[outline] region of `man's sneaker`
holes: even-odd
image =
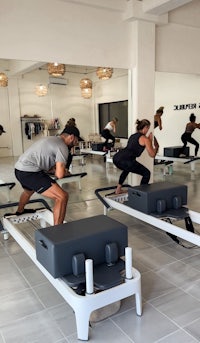
[[[180,154],[179,157],[181,158],[182,157],[183,158],[187,156],[184,154]]]

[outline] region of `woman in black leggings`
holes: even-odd
[[[129,173],[129,172],[137,174],[142,176],[141,184],[148,184],[150,179],[150,171],[140,163],[136,161],[136,158],[140,156],[146,148],[148,153],[150,157],[154,158],[157,153],[159,146],[157,141],[154,136],[154,148],[153,145],[153,136],[151,132],[148,137],[146,135],[150,126],[150,122],[146,119],[142,120],[137,120],[136,125],[137,123],[136,130],[138,131],[130,136],[126,147],[115,154],[113,158],[113,162],[122,172],[120,176],[118,184],[115,193],[118,194],[122,193],[122,186],[125,180]]]
[[[199,144],[193,137],[192,139],[192,134],[196,128],[199,128],[200,130],[200,122],[198,125],[196,122],[196,116],[192,113],[189,118],[190,122],[187,123],[186,126],[185,132],[182,134],[181,139],[184,145],[183,146],[180,151],[180,153],[179,157],[183,157],[185,156],[184,151],[186,147],[188,142],[194,145],[195,145],[195,156],[196,158],[199,148]]]

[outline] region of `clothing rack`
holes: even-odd
[[[32,116],[34,117],[21,117],[21,127],[22,137],[23,151],[25,151],[27,147],[28,140],[33,141],[36,137],[36,136],[40,137],[44,132],[44,131],[46,128],[45,120],[40,117],[36,117]]]

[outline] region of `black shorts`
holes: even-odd
[[[44,192],[51,187],[53,183],[56,183],[56,181],[54,180],[47,174],[43,171],[35,172],[30,172],[20,171],[16,169],[15,170],[15,175],[17,179],[21,184],[21,186],[25,189],[32,191],[34,191],[40,194]]]

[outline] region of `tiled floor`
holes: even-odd
[[[135,298],[131,297],[123,301],[119,312],[106,320],[93,324],[90,330],[90,342],[126,343],[130,342],[139,343],[189,343],[200,342],[200,248],[194,248],[186,249],[172,241],[166,234],[123,213],[116,211],[110,211],[109,215],[127,225],[129,234],[129,246],[133,246],[133,265],[142,273],[143,315],[139,318],[135,312]],[[73,311],[13,239],[4,241],[1,234],[0,239],[0,343],[73,343],[77,341],[75,318]],[[80,167],[75,161],[73,171],[77,172],[84,170],[89,174],[82,179],[82,191],[78,190],[78,185],[74,183],[65,185],[70,194],[70,199],[67,214],[67,220],[70,221],[103,213],[103,206],[96,197],[93,191],[97,188],[116,185],[120,172],[111,165],[106,169],[102,158],[96,158],[88,157],[86,166]],[[200,189],[199,181],[200,173],[200,163],[192,174],[189,166],[175,165],[173,175],[167,175],[164,180],[159,166],[155,167],[154,181],[171,181],[188,185],[188,207],[198,212]],[[15,180],[13,172],[14,158],[0,158],[0,178],[7,182]],[[18,183],[11,192],[11,201],[18,201],[21,188]],[[0,203],[6,203],[5,193],[1,191]],[[187,246],[192,246],[188,242]]]

